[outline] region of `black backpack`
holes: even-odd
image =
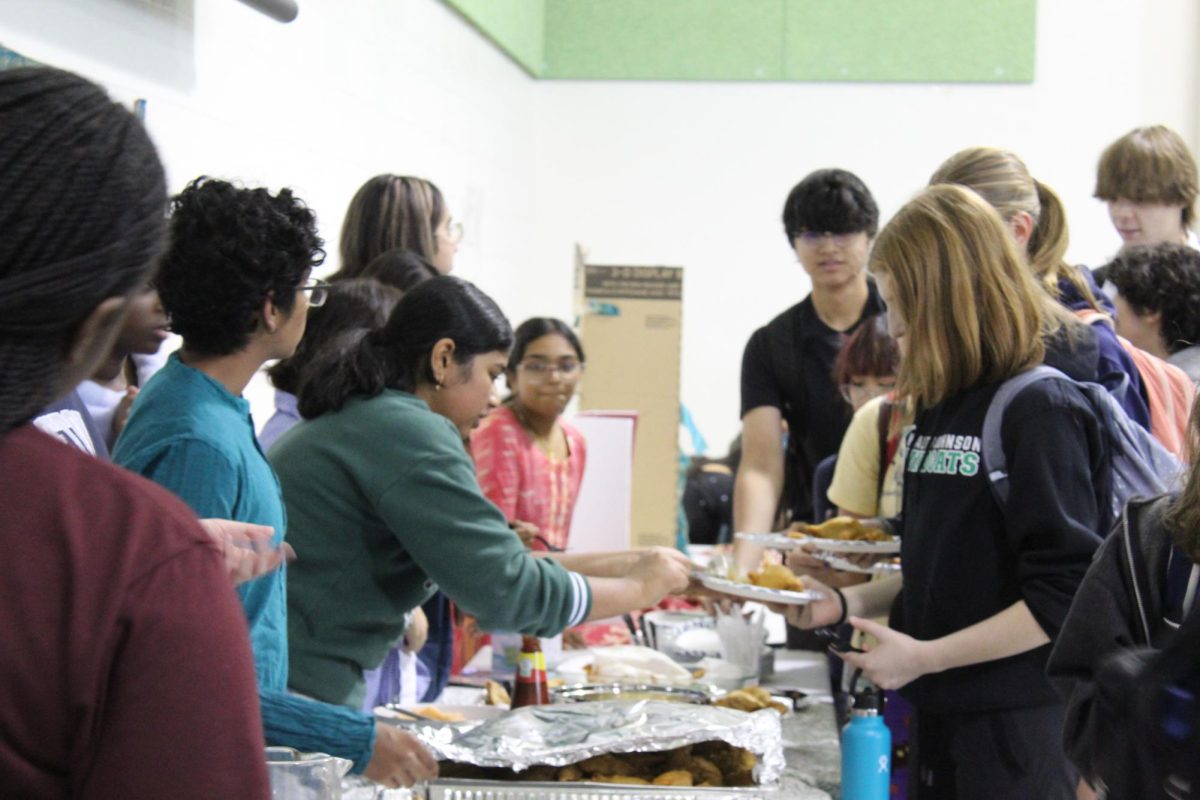
[[[1113,800],[1194,800],[1200,797],[1200,613],[1190,613],[1165,649],[1146,655],[1146,651],[1130,651],[1121,658],[1106,664],[1101,679],[1126,700],[1122,710],[1126,721],[1113,735],[1121,737],[1120,746],[1109,748],[1110,758],[1104,771],[1103,797]]]

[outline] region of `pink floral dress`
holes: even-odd
[[[470,444],[479,482],[484,494],[498,506],[509,520],[519,520],[532,523],[538,527],[545,542],[535,541],[533,549],[547,549],[546,544],[561,550],[567,549],[571,519],[586,463],[586,443],[582,434],[560,418],[559,422],[567,438],[568,454],[566,459],[553,459],[539,448],[509,406],[501,406],[489,415],[471,435]]]

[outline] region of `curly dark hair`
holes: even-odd
[[[1127,248],[1103,268],[1105,280],[1112,283],[1130,306],[1140,314],[1157,312],[1161,314],[1161,333],[1169,352],[1173,353],[1200,342],[1200,252],[1182,244],[1161,244]]]
[[[182,336],[186,349],[208,356],[227,355],[245,347],[256,329],[263,303],[269,298],[286,314],[294,307],[296,291],[310,271],[324,261],[323,239],[317,234],[315,214],[286,187],[273,196],[264,188],[240,188],[221,180],[200,176],[171,201],[170,243],[156,284],[165,309],[171,316],[173,330]]]
[[[788,241],[791,245],[797,236],[806,231],[840,234],[864,232],[871,238],[878,232],[879,214],[877,205],[867,186],[855,175],[845,170],[833,168],[815,171],[807,176],[791,190],[785,202],[782,219]]]

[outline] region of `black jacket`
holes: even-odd
[[[1067,755],[1093,784],[1113,783],[1131,744],[1126,726],[1132,715],[1129,687],[1137,682],[1137,674],[1149,656],[1170,643],[1183,618],[1181,582],[1185,583],[1192,564],[1175,545],[1162,520],[1172,501],[1166,496],[1130,502],[1113,532],[1100,549],[1077,594],[1048,663],[1048,676],[1067,702],[1064,742]]]

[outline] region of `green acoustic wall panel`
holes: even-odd
[[[560,0],[546,0],[546,78],[779,80],[783,78],[783,6],[779,0]]]
[[[1031,82],[1034,76],[1036,0],[786,0],[784,77],[790,80],[840,81]]]
[[[519,64],[537,78],[542,74],[544,67],[546,0],[444,0],[446,4],[455,9]]]
[[[1035,62],[1036,0],[445,0],[536,77],[555,79],[608,79],[789,81],[1032,82]]]

